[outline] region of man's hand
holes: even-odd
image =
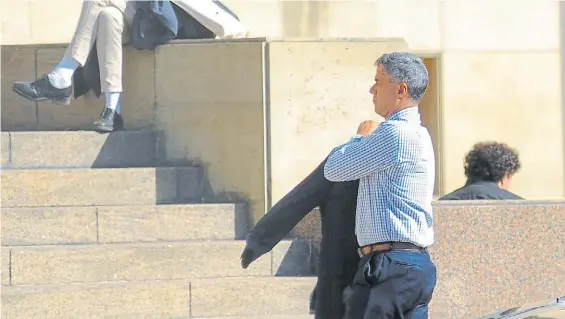
[[[361,122],[358,128],[357,133],[358,135],[367,136],[371,134],[379,125],[382,122],[378,121],[372,120],[367,120],[362,122]]]

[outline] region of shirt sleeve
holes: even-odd
[[[324,167],[324,175],[327,180],[335,182],[350,181],[358,179],[389,167],[398,161],[399,140],[399,135],[396,127],[387,123],[383,123],[370,135],[363,138],[354,138],[349,142],[333,150],[329,156]]]

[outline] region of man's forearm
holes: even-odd
[[[338,177],[336,173],[340,170],[340,166],[333,162],[329,164],[326,162],[324,169],[324,177],[328,180],[332,182],[339,182],[355,180],[359,178],[354,178],[348,179],[348,176],[345,176],[342,174]],[[349,146],[359,142],[365,137],[361,135],[357,134],[346,143],[336,147],[331,151],[328,157],[328,162],[336,152],[343,151]]]

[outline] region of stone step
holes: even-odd
[[[312,274],[310,263],[311,250],[310,241],[305,239],[282,241],[272,252],[263,256],[252,264],[247,270],[240,267],[240,256],[246,241],[199,241],[111,244],[40,246],[3,246],[3,254],[9,254],[10,285],[32,285],[89,282],[120,281],[170,280],[175,279],[232,277],[245,276],[302,276]]]
[[[80,169],[74,169],[2,170],[1,175],[2,187],[1,191],[2,207],[76,206],[99,205],[137,205],[169,203],[196,202],[201,201],[201,169],[196,167],[166,167],[162,168]]]
[[[2,167],[7,168],[64,168],[69,167],[92,168],[146,167],[157,166],[157,132],[142,130],[140,131],[121,131],[104,134],[88,131],[64,132],[60,131],[16,132],[2,132]]]
[[[106,243],[149,242],[160,241],[204,240],[208,239],[223,240],[243,239],[248,227],[248,218],[245,204],[187,204],[183,205],[108,206],[46,207],[19,208],[1,208],[1,236],[2,244],[7,246]]]
[[[2,318],[39,318],[43,319],[76,318],[146,318],[157,319],[186,318],[247,317],[276,315],[301,316],[309,312],[309,298],[316,281],[315,278],[298,278],[272,277],[270,278],[233,278],[161,281],[93,283],[31,286],[2,286]]]

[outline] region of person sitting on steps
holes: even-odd
[[[12,87],[14,92],[27,99],[34,101],[43,101],[50,100],[57,104],[70,105],[74,87],[76,99],[91,88],[99,95],[105,93],[105,106],[98,121],[94,121],[94,131],[107,132],[123,129],[123,119],[121,115],[122,71],[122,44],[131,42],[131,28],[138,6],[144,1],[120,0],[91,0],[83,2],[78,23],[71,41],[63,57],[53,70],[32,82],[15,82]],[[247,28],[242,25],[237,17],[220,3],[210,0],[171,0],[173,13],[176,24],[178,18],[178,30],[173,31],[177,38],[236,38],[247,37],[248,33]],[[99,81],[97,88],[92,87],[77,89],[76,72],[92,60],[97,60],[95,81]],[[203,31],[187,30],[187,26],[196,29],[200,27]],[[85,70],[83,76],[93,75]]]

